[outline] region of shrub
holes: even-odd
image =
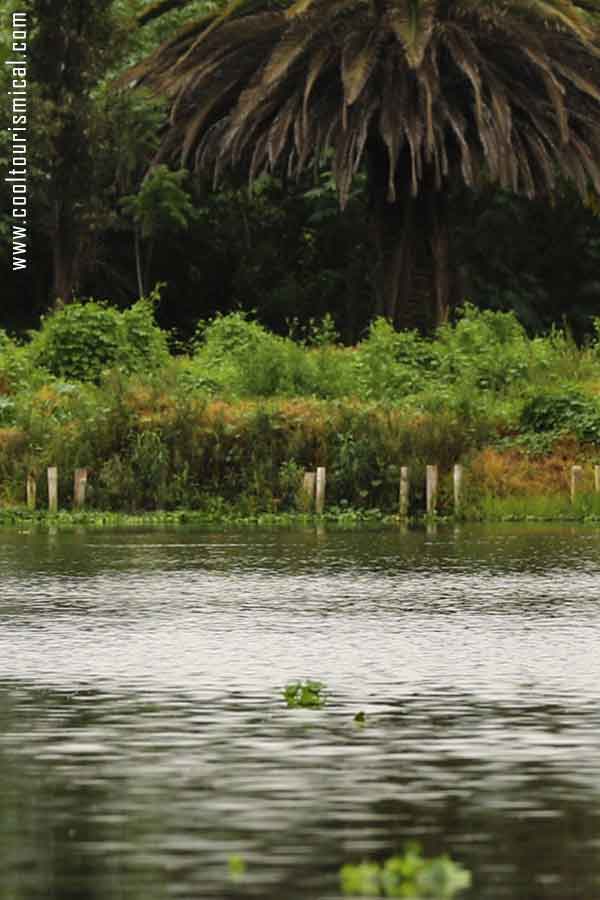
[[[558,392],[543,391],[535,394],[526,402],[522,410],[520,424],[523,429],[535,432],[571,432],[583,441],[600,440],[600,406],[599,401],[574,388]]]
[[[55,376],[79,380],[98,380],[102,369],[115,365],[118,356],[119,334],[119,315],[117,311],[94,302],[84,303],[74,303],[44,320],[41,331],[32,339],[31,351],[35,363],[45,368]]]
[[[435,356],[431,343],[420,337],[416,331],[396,332],[387,320],[381,318],[372,322],[367,339],[360,344],[355,355],[354,366],[356,380],[360,395],[366,399],[383,399],[397,401],[420,390],[429,379],[435,367]]]
[[[158,294],[154,293],[148,298],[140,300],[121,314],[119,338],[119,351],[117,363],[130,373],[139,372],[153,371],[167,364],[170,358],[167,347],[167,334],[156,325],[154,314],[154,305],[158,298]]]
[[[303,395],[316,393],[316,367],[312,359],[303,347],[288,339],[272,334],[257,322],[251,321],[244,312],[236,312],[225,316],[219,315],[209,323],[201,323],[197,336],[200,340],[195,356],[195,361],[202,379],[214,383],[238,396],[268,397],[278,395]]]
[[[33,368],[28,348],[20,346],[6,335],[6,332],[0,331],[0,394],[11,394],[28,385],[34,375]]]
[[[530,361],[530,342],[524,330],[513,313],[505,313],[486,310],[482,311],[469,304],[465,304],[456,323],[443,325],[438,330],[433,346],[440,376],[443,380],[451,382],[462,380],[470,382],[480,389],[500,390],[526,377]]]
[[[153,298],[139,301],[130,309],[122,313],[115,309],[94,301],[72,303],[44,320],[40,331],[33,338],[30,349],[32,360],[58,378],[86,381],[98,381],[103,370],[117,366],[128,372],[159,367],[168,361],[166,336],[154,322]]]

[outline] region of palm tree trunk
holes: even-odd
[[[438,191],[433,187],[427,192],[429,241],[431,250],[431,266],[433,302],[436,327],[447,322],[450,308],[451,282],[449,251],[449,233],[447,209],[447,195],[444,190]]]
[[[369,186],[379,271],[379,285],[376,314],[385,316],[395,327],[430,329],[447,321],[451,302],[452,284],[450,261],[447,186],[437,188],[433,170],[427,167],[419,184],[419,194],[413,197],[405,176],[409,164],[408,155],[401,155],[396,174],[396,201],[389,203],[388,198],[388,165],[387,152],[381,143],[373,141],[369,147]]]
[[[380,142],[372,142],[368,152],[369,172],[369,186],[371,201],[372,228],[377,256],[377,296],[374,314],[387,318],[392,324],[397,324],[401,309],[412,293],[415,258],[415,199],[403,191],[396,202],[388,202],[388,165],[387,152]]]
[[[383,225],[385,231],[383,259],[383,280],[384,314],[392,324],[398,325],[402,310],[412,297],[414,282],[415,254],[415,199],[409,196],[400,204],[396,204],[390,209],[386,210]]]

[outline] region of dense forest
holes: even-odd
[[[180,341],[190,339],[198,321],[237,309],[253,310],[262,323],[281,334],[302,330],[329,313],[345,344],[360,341],[374,316],[384,313],[397,326],[430,331],[441,319],[429,294],[437,257],[432,240],[419,245],[396,281],[404,294],[390,305],[386,295],[386,236],[394,226],[377,212],[382,200],[373,188],[373,153],[357,160],[351,173],[342,172],[334,150],[323,147],[316,164],[289,177],[285,167],[275,165],[249,182],[245,168],[225,167],[216,185],[209,171],[194,173],[176,156],[156,157],[169,130],[169,94],[143,63],[162,45],[155,67],[159,72],[166,52],[183,54],[194,21],[214,21],[220,7],[208,0],[148,4],[137,0],[31,0],[26,4],[28,27],[28,271],[12,272],[8,185],[3,179],[0,264],[4,284],[0,326],[16,336],[39,324],[41,316],[74,299],[92,297],[123,309],[161,284],[157,321]],[[600,312],[600,222],[568,165],[558,172],[554,191],[512,190],[506,179],[482,171],[478,178],[449,181],[443,192],[448,244],[444,251],[445,278],[449,279],[445,314],[465,299],[482,308],[515,312],[529,333],[547,333],[553,324],[567,325],[578,340],[592,333],[592,316]],[[436,228],[406,204],[402,229]],[[1,168],[8,169],[11,150],[7,130],[0,137]],[[1,22],[3,47],[10,46],[10,4]],[[8,67],[1,73],[3,95],[10,89]],[[593,171],[589,171],[589,197],[593,198]],[[338,202],[343,178],[343,203]]]

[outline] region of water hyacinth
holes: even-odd
[[[232,854],[228,859],[228,870],[231,880],[238,881],[242,879],[246,872],[246,863],[243,857],[238,854]]]
[[[303,682],[296,682],[288,684],[284,689],[283,695],[288,707],[293,708],[297,707],[312,708],[317,708],[323,706],[325,700],[322,693],[324,686],[321,682],[311,680],[307,680]]]
[[[405,846],[403,853],[389,858],[382,864],[374,862],[362,862],[358,864],[345,864],[340,870],[340,880],[342,892],[345,896],[412,898],[410,900],[452,900],[458,893],[471,885],[471,875],[468,870],[445,854],[440,856],[428,859],[423,857],[420,846],[414,842]]]

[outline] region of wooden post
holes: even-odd
[[[453,471],[454,504],[454,510],[455,514],[459,513],[461,508],[462,500],[463,476],[463,466],[460,464],[455,464]]]
[[[316,491],[315,510],[317,515],[322,515],[324,510],[325,500],[326,472],[325,467],[317,467],[316,474]]]
[[[600,465],[594,465],[594,476],[595,492],[600,494]]]
[[[316,473],[314,472],[305,472],[301,490],[302,504],[302,508],[308,512],[312,511],[314,505]]]
[[[56,513],[58,509],[58,472],[57,467],[49,467],[47,471],[48,487],[48,507],[50,513]]]
[[[30,510],[34,510],[36,506],[36,502],[37,484],[35,476],[30,472],[27,477],[26,489],[27,493],[27,506]]]
[[[574,465],[571,470],[571,502],[575,501],[578,490],[580,489],[583,477],[583,470],[582,466],[578,465]]]
[[[399,508],[399,514],[401,518],[406,519],[408,515],[409,503],[409,471],[408,467],[404,466],[400,470]]]
[[[426,510],[428,516],[434,516],[436,512],[437,502],[438,478],[438,467],[435,465],[427,465],[426,470]]]
[[[74,493],[73,498],[74,508],[79,509],[84,508],[87,482],[87,468],[79,468],[75,470],[74,479]]]

